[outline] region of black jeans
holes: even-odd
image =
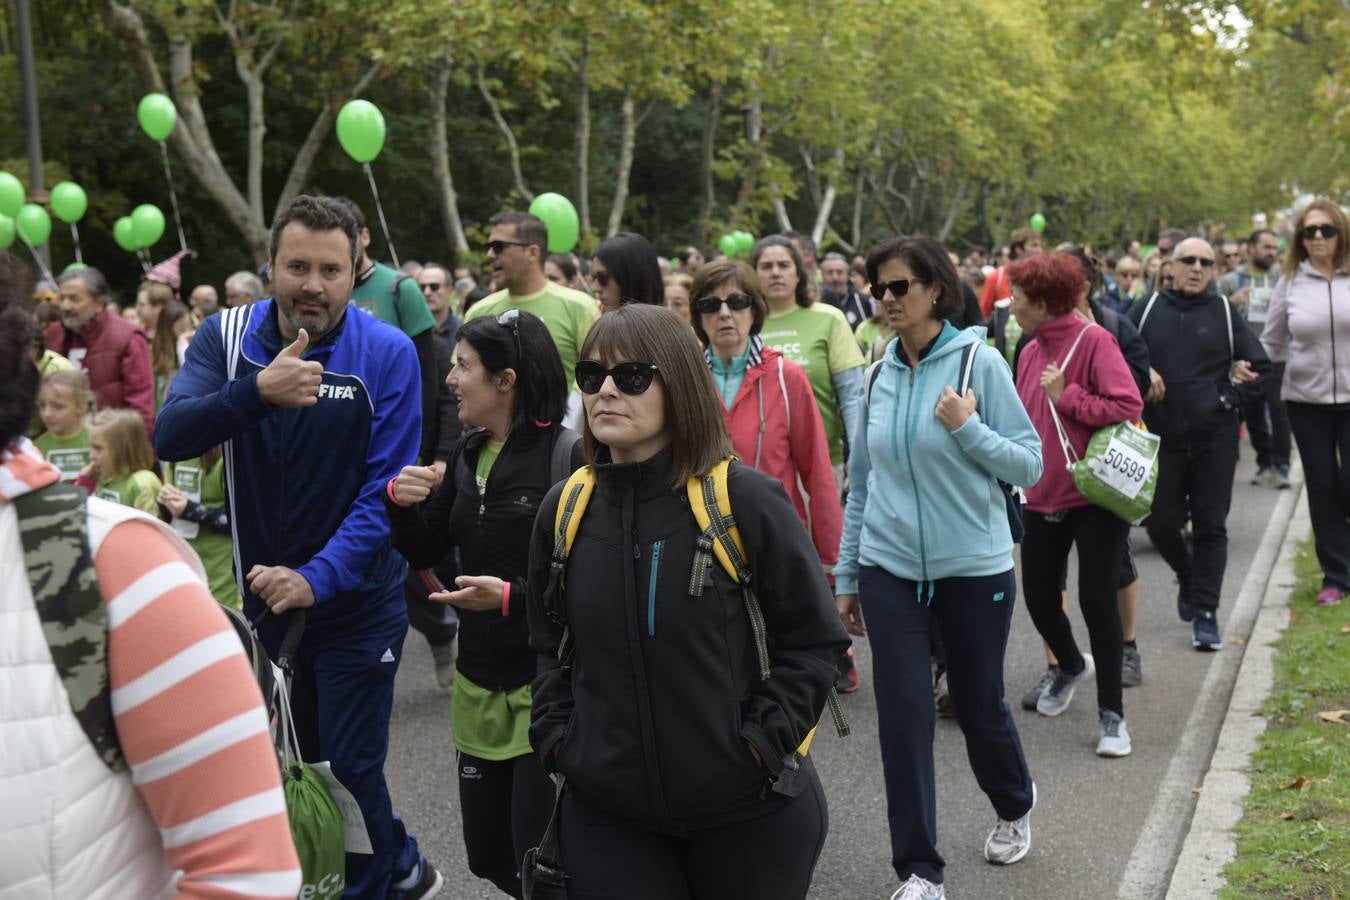
[[[1272,466],[1286,468],[1290,465],[1291,437],[1291,425],[1288,410],[1280,395],[1285,369],[1285,362],[1273,363],[1273,372],[1247,387],[1250,393],[1243,405],[1243,413],[1252,445],[1256,453],[1258,469],[1264,469]]]
[[[1079,603],[1089,634],[1089,641],[1096,665],[1097,700],[1099,709],[1109,709],[1123,716],[1121,673],[1123,642],[1117,598],[1129,524],[1104,508],[1089,505],[1050,515],[1028,511],[1025,516],[1026,532],[1022,545],[1022,574],[1028,609],[1037,629],[1062,668],[1070,672],[1081,671],[1084,661],[1061,601],[1061,574],[1066,571],[1069,550],[1077,545],[1079,565]]]
[[[933,746],[936,715],[929,672],[929,636],[939,631],[947,651],[948,686],[956,720],[961,727],[972,772],[1000,818],[1013,821],[1026,813],[1032,805],[1032,781],[1014,721],[1003,696],[1003,665],[1016,590],[1015,571],[980,577],[954,577],[937,580],[931,602],[919,600],[916,582],[897,577],[877,567],[864,566],[859,573],[859,594],[871,649],[893,866],[902,881],[914,873],[933,882],[942,882],[945,863],[937,848],[936,797]]]
[[[1350,404],[1329,405],[1289,402],[1288,407],[1290,421],[1303,465],[1317,558],[1323,573],[1323,587],[1335,587],[1343,591],[1350,591]]]
[[[1212,611],[1218,608],[1226,564],[1227,550],[1226,519],[1229,511],[1238,452],[1238,433],[1235,421],[1233,427],[1217,432],[1210,440],[1186,445],[1162,441],[1159,456],[1159,474],[1151,513],[1145,524],[1149,538],[1176,575],[1191,604],[1198,608]],[[1192,524],[1192,548],[1188,548],[1182,530],[1188,516]]]
[[[523,895],[519,873],[525,852],[539,843],[547,826],[555,798],[554,784],[544,770],[536,755],[532,753],[501,761],[489,761],[460,752],[458,756],[458,780],[464,839],[469,868],[474,875],[491,881],[502,891],[518,899]]]

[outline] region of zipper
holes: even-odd
[[[648,596],[648,623],[647,632],[649,637],[654,637],[655,631],[655,619],[657,591],[660,559],[665,540],[658,540],[653,546],[649,577]]]
[[[1332,356],[1333,394],[1333,404],[1338,403],[1338,386],[1336,352],[1336,332],[1334,312],[1333,291],[1332,281],[1328,280],[1328,303],[1330,322],[1330,331],[1332,338],[1331,344]]]
[[[926,552],[926,542],[922,507],[916,473],[914,469],[912,451],[914,416],[913,398],[916,391],[915,385],[917,370],[917,366],[911,370],[910,382],[911,388],[907,402],[905,435],[906,459],[914,494],[919,536],[919,546],[921,566],[922,584],[927,584],[928,580]]]

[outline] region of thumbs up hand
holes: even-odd
[[[273,406],[296,408],[317,405],[319,388],[322,382],[323,367],[319,362],[302,360],[302,356],[309,343],[308,332],[302,328],[294,342],[277,354],[273,361],[258,374],[257,384],[264,401]]]

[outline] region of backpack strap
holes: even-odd
[[[865,406],[870,407],[870,399],[873,387],[881,372],[881,367],[884,361],[884,350],[883,353],[883,358],[872,363],[869,367],[866,373]]]
[[[108,619],[89,546],[85,491],[70,483],[59,482],[14,499],[27,572],[35,605],[55,665],[75,717],[102,762],[113,772],[125,770],[126,764],[113,719],[107,657]]]
[[[973,368],[974,356],[977,344],[973,343],[966,346],[962,351],[960,363],[960,376],[958,388],[958,395],[964,397],[970,385]]]
[[[578,468],[568,477],[555,514],[554,533],[554,544],[548,580],[544,593],[546,613],[552,622],[563,627],[563,634],[559,644],[558,657],[565,666],[570,665],[573,648],[573,640],[563,609],[563,596],[567,558],[580,526],[581,520],[595,487],[595,476],[590,466]]]
[[[1142,334],[1143,327],[1154,304],[1159,296],[1159,292],[1155,291],[1147,302],[1139,323],[1139,330]]]
[[[1230,355],[1230,366],[1233,361],[1235,353],[1234,339],[1232,319],[1232,310],[1228,296],[1221,294],[1224,305],[1225,319]]]

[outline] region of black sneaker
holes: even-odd
[[[1182,622],[1191,622],[1194,618],[1196,614],[1196,608],[1190,603],[1189,596],[1189,584],[1185,581],[1179,579],[1178,583],[1177,606],[1178,614]]]
[[[1122,661],[1122,687],[1136,687],[1142,683],[1142,666],[1140,654],[1137,648],[1126,644],[1123,648]]]
[[[417,881],[408,887],[391,887],[388,894],[389,900],[428,900],[438,894],[443,886],[444,882],[443,876],[425,858],[419,854]]]
[[[1021,705],[1024,710],[1031,711],[1036,711],[1038,702],[1043,693],[1055,680],[1059,672],[1057,664],[1048,667],[1039,682],[1026,692],[1021,699]]]
[[[1222,649],[1222,641],[1214,610],[1196,610],[1193,625],[1193,648],[1203,652],[1210,652]]]

